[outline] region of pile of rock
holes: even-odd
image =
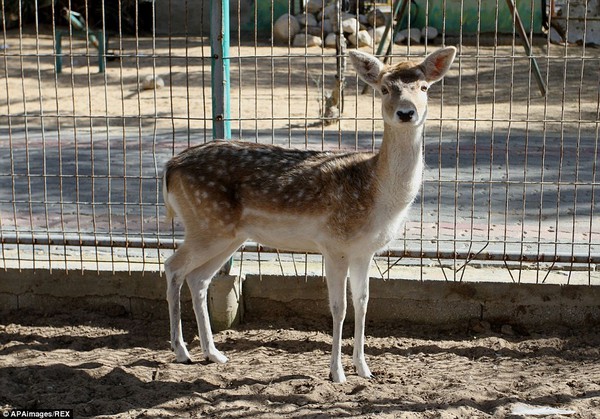
[[[285,14],[279,17],[273,26],[273,36],[276,43],[289,44],[298,47],[304,47],[323,46],[327,48],[335,48],[337,40],[334,28],[337,26],[337,16],[334,2],[323,0],[308,0],[305,6],[305,12],[297,15]],[[342,32],[349,45],[357,47],[378,45],[383,37],[387,20],[392,18],[380,8],[374,8],[365,15],[342,13],[341,20]],[[438,36],[438,31],[432,27],[427,27],[422,29],[413,28],[409,30],[405,29],[397,33],[394,40],[396,44],[406,43],[410,39],[411,44],[420,43],[426,39],[429,43]]]

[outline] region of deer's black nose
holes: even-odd
[[[416,111],[412,110],[399,110],[396,112],[399,119],[403,122],[407,122],[411,121]]]

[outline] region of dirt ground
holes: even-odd
[[[470,331],[438,332],[421,327],[371,325],[368,329],[366,354],[375,378],[368,380],[356,376],[351,369],[351,339],[344,340],[344,359],[348,380],[346,384],[333,384],[328,378],[329,351],[331,342],[329,321],[282,319],[275,321],[252,319],[237,329],[215,334],[217,345],[231,359],[225,366],[198,362],[192,365],[176,364],[168,344],[168,326],[166,321],[146,321],[81,312],[47,317],[22,312],[3,317],[0,332],[0,409],[22,408],[73,409],[76,417],[104,416],[128,418],[142,417],[316,417],[484,418],[534,417],[512,413],[529,406],[563,409],[572,418],[600,418],[600,332],[596,330],[572,330],[558,328],[544,331],[518,330],[512,336],[495,329],[481,335]],[[196,337],[190,346],[192,355],[200,361],[199,345]],[[193,321],[185,323],[188,340],[193,335]],[[344,336],[351,336],[351,325],[346,325]],[[566,417],[551,413],[547,417]]]

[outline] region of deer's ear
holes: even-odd
[[[452,46],[440,49],[428,55],[420,65],[428,83],[434,83],[442,79],[450,67],[456,56],[456,48]]]
[[[360,78],[367,83],[376,89],[379,89],[379,85],[380,75],[385,65],[377,58],[369,54],[357,50],[353,50],[348,53],[352,63]]]

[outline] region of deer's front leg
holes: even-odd
[[[368,272],[372,255],[367,258],[360,258],[352,261],[350,268],[350,283],[355,313],[355,331],[353,357],[353,363],[359,376],[367,378],[371,378],[372,374],[366,362],[364,353],[366,312],[369,298],[369,281]]]
[[[342,333],[342,327],[346,312],[346,289],[348,266],[347,260],[342,256],[325,256],[325,267],[329,297],[330,308],[333,319],[333,338],[330,371],[332,382],[343,383],[346,379],[343,369],[341,357]]]

